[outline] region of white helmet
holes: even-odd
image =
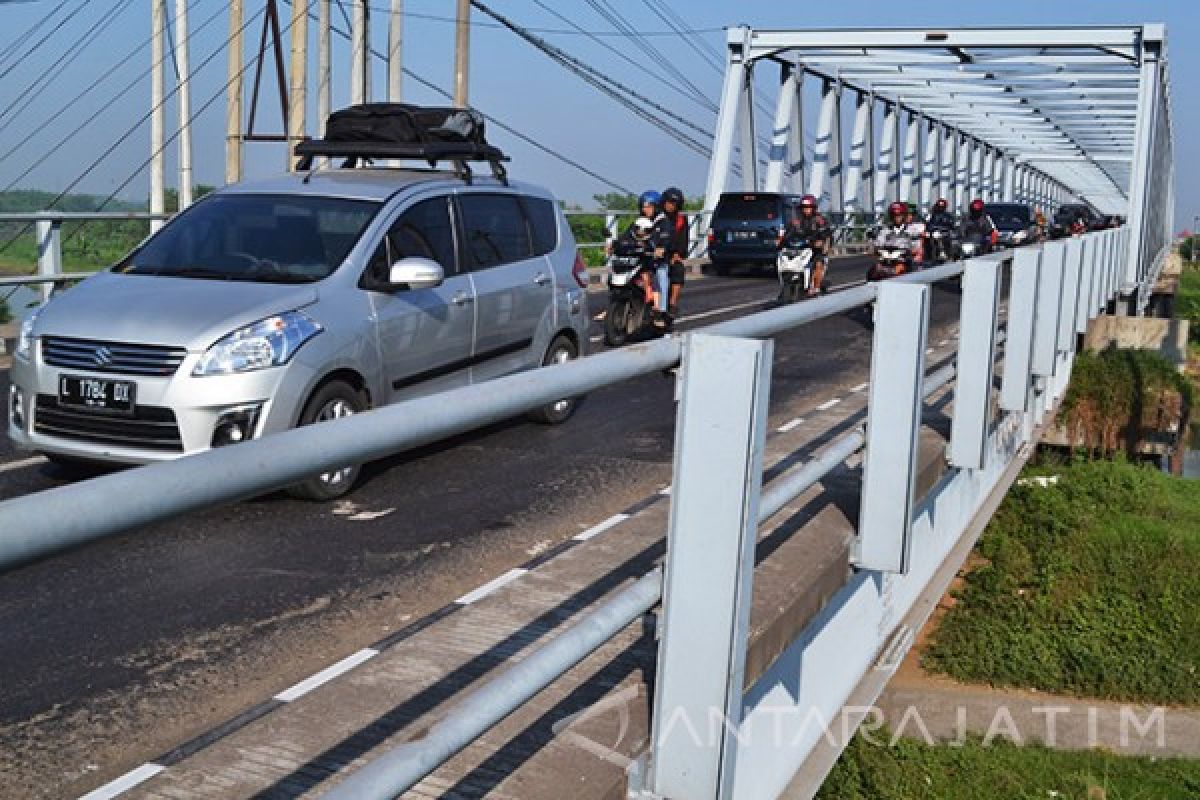
[[[638,238],[644,238],[649,236],[654,227],[654,221],[646,217],[639,217],[634,224],[634,235]]]

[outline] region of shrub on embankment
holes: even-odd
[[[1089,455],[1110,458],[1121,451],[1129,458],[1136,458],[1141,443],[1166,436],[1187,426],[1194,388],[1168,359],[1153,351],[1108,348],[1100,353],[1082,352],[1076,357],[1069,387],[1058,414],[1058,422],[1065,427],[1070,441]]]
[[[893,746],[878,746],[857,735],[840,758],[817,796],[818,800],[977,800],[981,798],[1003,798],[1007,800],[1046,800],[1057,797],[1066,800],[1134,800],[1139,797],[1160,800],[1192,800],[1200,795],[1200,761],[1123,757],[1100,751],[1062,752],[1039,746],[1018,747],[999,738],[988,747],[975,739],[960,746],[933,746],[911,739],[898,739]],[[873,734],[875,742],[888,743],[891,739],[885,732]]]
[[[969,572],[952,608],[946,614],[921,657],[925,667],[963,681],[1114,700],[1171,704],[1200,704],[1200,492],[1195,482],[1124,462],[1095,461],[1026,470],[1026,475],[1057,475],[1057,482],[1046,486],[1024,481],[1011,489],[977,547],[983,563]]]

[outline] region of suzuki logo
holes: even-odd
[[[113,362],[113,353],[108,347],[99,347],[94,353],[92,359],[94,363],[97,367],[103,367],[110,366]]]

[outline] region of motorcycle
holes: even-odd
[[[899,276],[912,271],[913,255],[909,246],[897,246],[892,242],[878,248],[876,254],[876,263],[868,269],[867,281],[877,281]]]
[[[930,232],[929,237],[930,260],[933,265],[939,265],[960,260],[963,256],[963,248],[958,236],[952,229],[936,228]]]
[[[653,308],[647,298],[647,287],[652,286],[654,281],[653,252],[648,244],[634,241],[617,241],[607,263],[608,270],[609,302],[605,318],[604,333],[605,343],[611,347],[619,347],[642,334],[653,332]]]
[[[985,255],[991,252],[993,243],[991,238],[981,234],[977,234],[966,238],[961,245],[963,258],[970,258]]]
[[[786,304],[796,302],[806,295],[810,288],[813,276],[813,267],[814,253],[811,245],[807,240],[795,239],[783,243],[777,257],[777,275],[781,286],[780,293],[780,302]]]

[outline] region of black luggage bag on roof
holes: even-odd
[[[484,120],[478,112],[462,108],[417,106],[403,103],[368,103],[348,107],[331,113],[327,122],[324,140],[328,142],[355,142],[389,144],[470,144],[486,147]]]

